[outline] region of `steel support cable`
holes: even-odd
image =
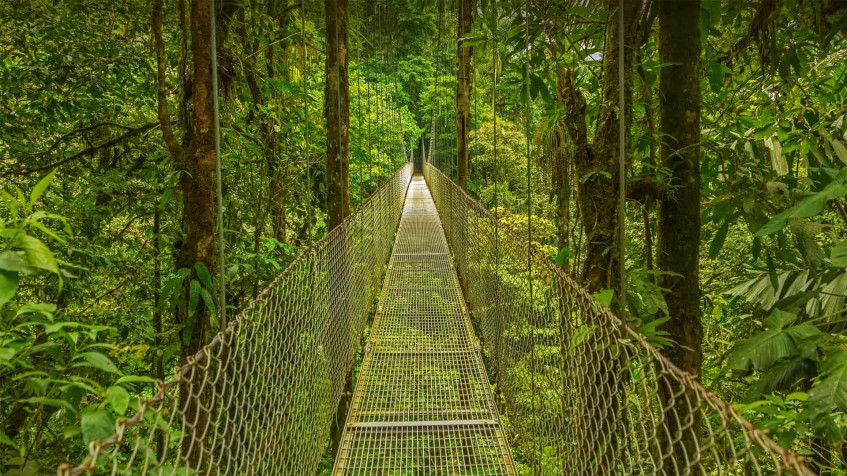
[[[437,138],[436,123],[438,114],[437,107],[439,105],[438,94],[439,94],[440,68],[441,64],[440,51],[442,39],[443,23],[443,4],[444,0],[438,0],[439,13],[437,41],[434,49],[435,63],[435,77],[433,93],[431,99],[432,114],[429,159],[430,164],[434,160],[439,163],[438,158],[435,152],[437,145]]]
[[[499,244],[500,238],[499,222],[500,222],[498,193],[501,169],[498,158],[498,143],[497,98],[499,43],[497,35],[499,31],[499,11],[495,9],[495,19],[492,34],[493,39],[492,64],[492,104],[493,126],[493,152],[494,174],[494,192],[493,196],[494,212],[494,221],[493,225],[494,231],[495,275],[495,304],[498,310],[501,309],[500,294],[500,248]],[[502,317],[498,317],[496,337],[495,360],[499,379],[503,378],[502,362],[500,360],[503,338]]]
[[[216,14],[215,0],[210,0],[210,32],[211,54],[211,72],[214,132],[215,170],[216,200],[219,278],[219,303],[220,329],[225,329],[227,325],[226,306],[225,246],[224,235],[222,183],[221,158],[220,127],[217,64]]]
[[[377,77],[377,105],[378,141],[378,160],[380,164],[380,181],[386,168],[384,163],[386,162],[385,151],[384,122],[384,94],[382,80],[384,73],[384,64],[385,60],[384,51],[383,33],[382,29],[383,25],[383,8],[381,3],[377,0],[376,7],[378,50],[377,54],[379,58],[379,73]]]
[[[627,149],[626,140],[626,107],[625,84],[625,50],[624,13],[624,0],[618,0],[618,56],[619,124],[619,188],[617,213],[618,217],[618,224],[617,235],[619,263],[619,317],[625,321],[627,316],[626,301],[626,268],[625,231],[626,217],[625,213],[626,199],[626,153]]]
[[[356,85],[357,107],[357,148],[360,153],[364,150],[362,142],[362,92],[361,84],[362,68],[362,41],[361,37],[357,43],[357,69],[356,67],[357,75]],[[360,165],[359,181],[363,191],[362,193],[363,197],[368,194],[367,184],[364,180],[364,167]]]
[[[532,256],[532,217],[533,213],[532,198],[532,170],[531,147],[532,109],[530,86],[530,71],[531,49],[529,21],[528,0],[524,0],[523,7],[525,26],[525,76],[524,80],[526,116],[525,123],[526,146],[525,150],[527,169],[526,175],[527,191],[526,205],[527,209],[527,249],[528,293],[530,320],[529,326],[534,326],[533,320],[534,314],[534,304]],[[537,393],[536,376],[537,372],[536,368],[537,360],[535,355],[536,339],[536,332],[530,327],[530,336],[531,382],[532,414],[530,427],[535,434],[538,412],[536,407]],[[542,454],[541,447],[537,444],[538,439],[533,439],[537,454],[535,458],[536,468],[536,473],[540,473],[542,469]]]
[[[301,30],[301,67],[303,103],[304,131],[305,151],[304,156],[305,173],[306,177],[306,226],[307,244],[312,243],[312,232],[311,228],[313,216],[312,203],[311,157],[310,122],[308,95],[308,73],[307,50],[306,23],[305,22],[306,15],[305,4],[305,0],[300,0]]]

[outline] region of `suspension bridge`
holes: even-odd
[[[689,374],[678,368],[562,270],[440,171],[448,165],[437,148],[434,111],[429,156],[418,173],[407,161],[337,227],[307,249],[212,340],[147,397],[140,399],[134,416],[118,419],[114,435],[91,443],[87,459],[58,467],[60,476],[89,473],[175,475],[493,475],[709,475],[814,474],[799,456],[782,448]],[[492,67],[493,99],[496,105],[497,67]]]
[[[781,448],[695,379],[677,368],[563,272],[429,163],[415,176],[411,164],[404,165],[338,227],[306,251],[231,323],[149,398],[142,400],[135,416],[119,420],[114,436],[91,444],[89,457],[81,464],[60,466],[59,474],[258,474],[316,475],[329,451],[327,441],[335,423],[343,427],[332,475],[794,474],[813,475],[798,456]],[[375,304],[377,309],[365,343],[361,368],[357,368],[357,350]],[[350,399],[346,422],[338,422],[337,407]],[[358,377],[351,399],[345,390],[351,371]]]

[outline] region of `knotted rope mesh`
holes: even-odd
[[[297,476],[315,474],[326,449],[332,423],[390,252],[412,171],[411,163],[405,165],[377,189],[350,217],[307,250],[280,275],[230,325],[176,372],[174,379],[159,385],[157,395],[141,401],[139,411],[131,418],[118,420],[114,436],[90,445],[90,455],[80,466],[61,465],[58,474],[78,474],[90,471],[132,474],[180,475],[199,474],[255,475],[278,474]]]
[[[779,474],[814,475],[796,454],[786,451],[742,418],[733,408],[708,391],[692,376],[675,367],[640,335],[617,318],[560,269],[526,243],[525,239],[501,225],[495,227],[495,217],[428,162],[423,169],[466,290],[466,298],[480,329],[489,372],[493,374],[501,399],[501,413],[514,454],[522,459],[533,475],[656,474],[678,475],[693,474]]]

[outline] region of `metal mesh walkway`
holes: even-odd
[[[377,311],[334,470],[335,475],[417,474],[486,475],[515,475],[510,453],[470,323],[439,217],[423,176],[414,176],[410,185]]]

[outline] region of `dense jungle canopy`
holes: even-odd
[[[435,165],[496,214],[501,224],[530,237],[534,245],[640,332],[678,367],[693,374],[784,448],[798,452],[821,474],[847,474],[847,2],[841,0],[623,0],[623,30],[613,14],[619,1],[532,0],[218,0],[215,7],[217,75],[211,67],[209,0],[3,0],[0,11],[0,475],[52,474],[59,463],[83,459],[88,443],[112,436],[117,418],[132,416],[139,401],[221,330],[220,281],[225,276],[227,316],[237,315],[304,250],[331,230],[405,162],[422,160]],[[216,219],[215,96],[219,104],[222,224]],[[333,442],[328,438],[323,473],[331,471]],[[620,203],[621,162],[627,197]],[[625,299],[621,299],[620,270],[625,271]],[[623,38],[623,67],[619,68],[619,37]]]

